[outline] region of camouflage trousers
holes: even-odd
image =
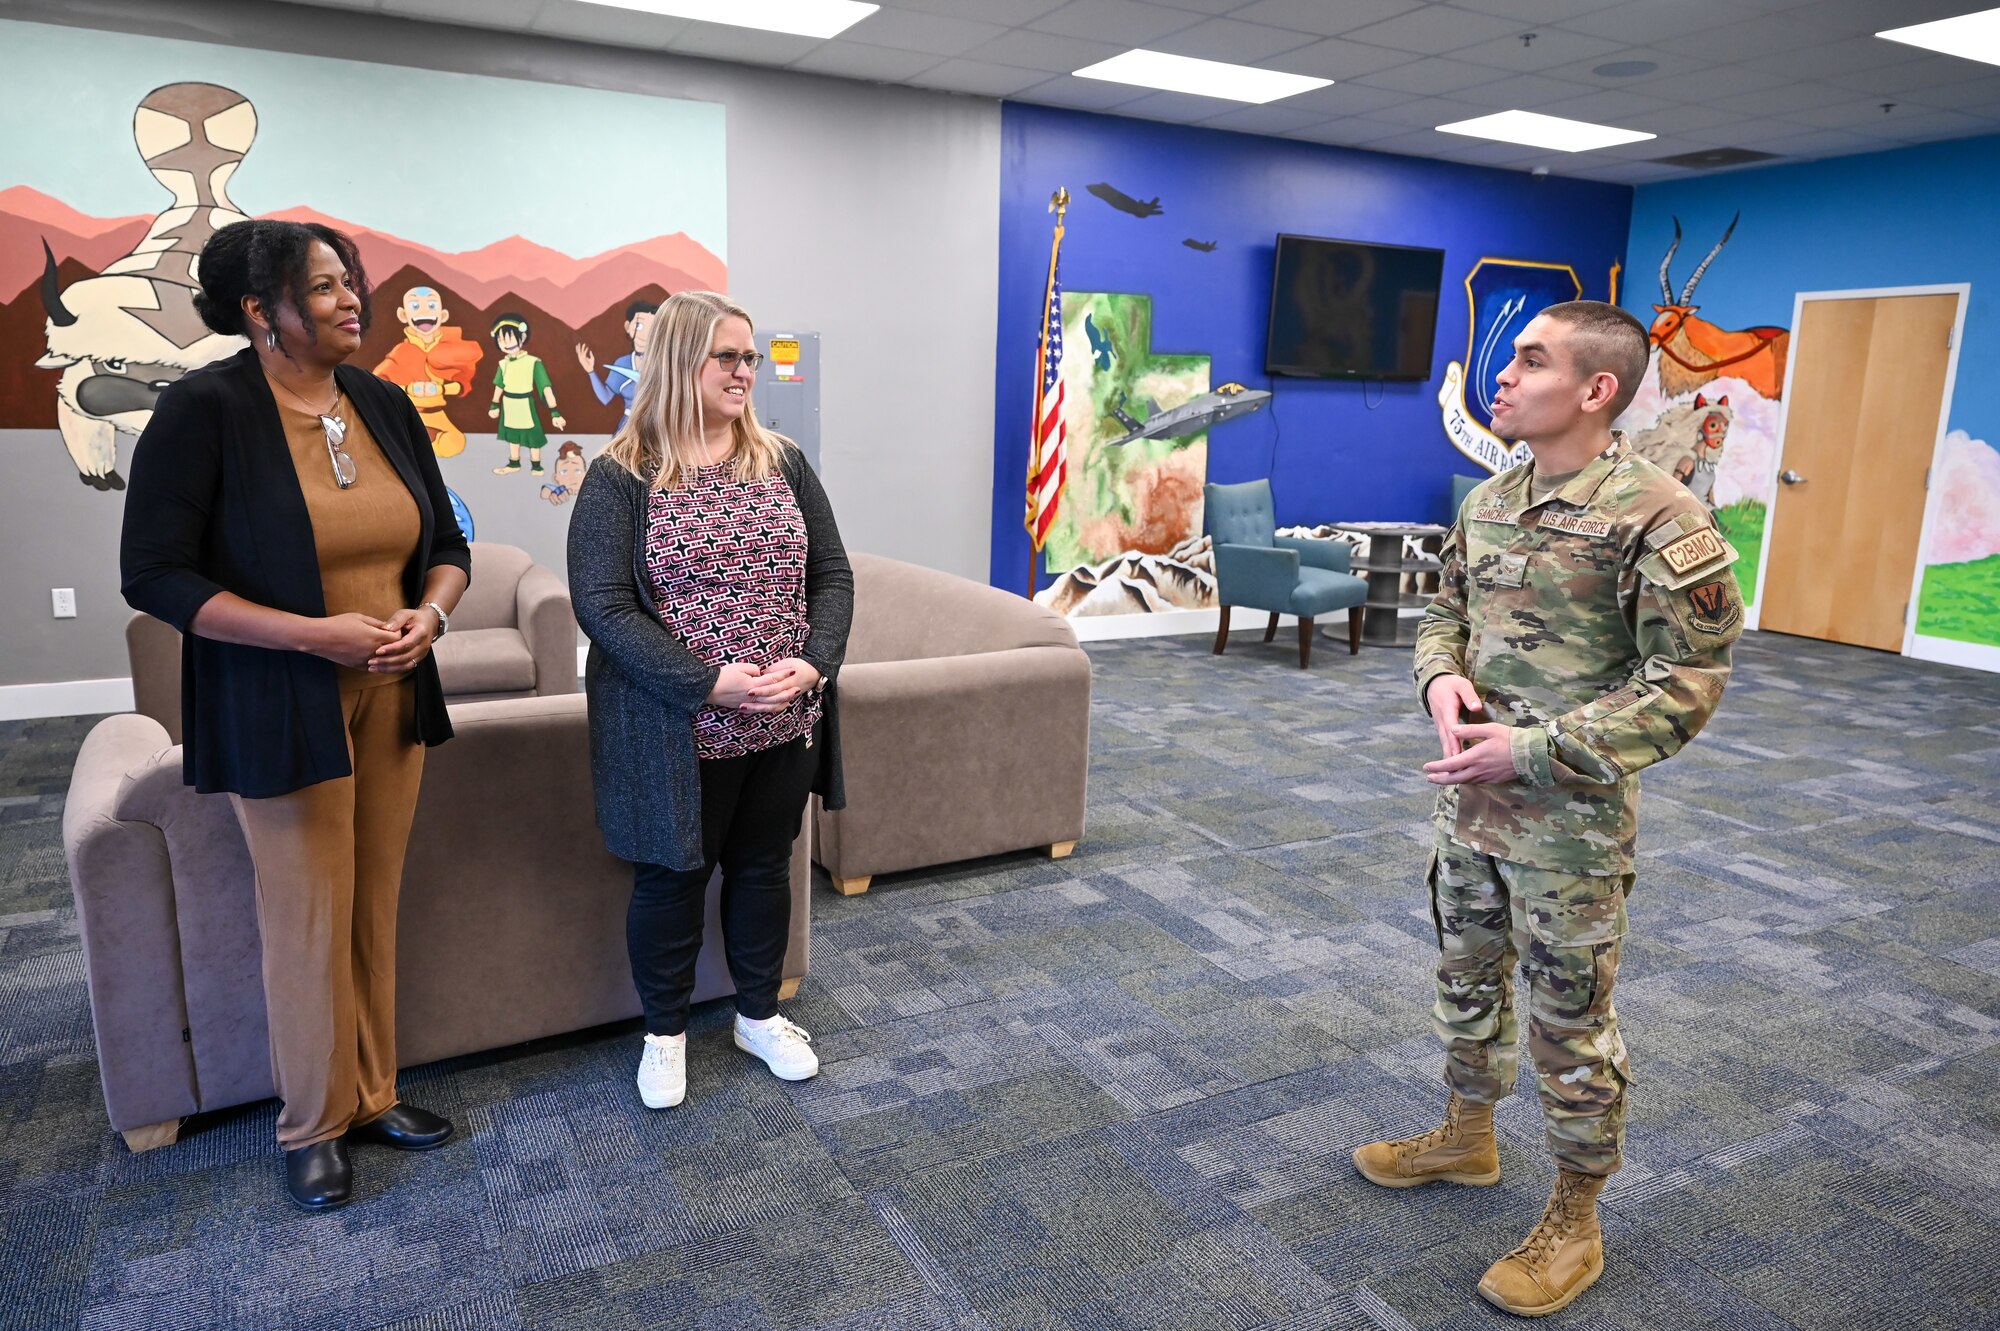
[[[1433,1022],[1447,1052],[1446,1082],[1467,1102],[1494,1103],[1512,1092],[1518,1066],[1519,1028],[1514,1008],[1515,969],[1526,968],[1528,1036],[1551,1153],[1563,1168],[1595,1176],[1610,1175],[1620,1164],[1630,1068],[1612,1002],[1632,875],[1593,877],[1543,870],[1498,859],[1440,836],[1428,872],[1431,907],[1440,948]]]

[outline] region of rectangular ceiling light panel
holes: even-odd
[[[1074,76],[1255,104],[1263,104],[1332,84],[1331,80],[1139,49],[1074,71]]]
[[[1882,31],[1874,34],[1881,38],[1971,60],[2000,65],[2000,8],[1977,13]]]
[[[1568,152],[1579,152],[1654,139],[1657,135],[1517,110],[1511,110],[1487,116],[1436,126],[1437,131]]]
[[[880,5],[853,0],[581,0],[586,3],[726,25],[825,39],[832,38],[879,9]]]

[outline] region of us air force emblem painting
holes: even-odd
[[[1582,298],[1582,286],[1570,265],[1482,257],[1465,278],[1469,313],[1468,348],[1465,361],[1449,363],[1438,397],[1444,428],[1453,445],[1488,471],[1498,472],[1528,459],[1526,445],[1506,442],[1492,432],[1491,407],[1496,388],[1495,378],[1511,359],[1513,338],[1546,306]]]

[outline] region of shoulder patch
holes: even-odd
[[[1657,552],[1674,574],[1688,574],[1714,563],[1727,562],[1731,557],[1730,550],[1719,531],[1711,527],[1703,527],[1659,547]]]
[[[1709,634],[1721,634],[1734,625],[1742,613],[1728,583],[1720,578],[1692,586],[1687,593],[1690,607],[1689,619],[1694,627]]]
[[[1593,518],[1580,514],[1573,514],[1544,510],[1538,524],[1541,528],[1557,530],[1579,535],[1602,538],[1610,534],[1611,524],[1608,520]]]

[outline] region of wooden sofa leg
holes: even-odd
[[[1230,607],[1225,605],[1220,608],[1220,616],[1217,635],[1214,646],[1213,653],[1219,655],[1224,653],[1230,625]]]
[[[1313,628],[1313,618],[1306,616],[1300,616],[1298,621],[1299,631],[1299,663],[1301,669],[1308,668],[1311,648]]]
[[[1278,612],[1271,612],[1269,621],[1263,641],[1269,643],[1273,641],[1277,630],[1280,616]]]
[[[844,896],[860,895],[867,892],[872,881],[872,875],[864,875],[856,877],[846,878],[830,874],[831,881],[837,892]]]
[[[1357,606],[1349,610],[1349,633],[1350,655],[1358,654],[1362,639],[1364,608]]]
[[[778,1001],[789,1001],[796,997],[799,991],[802,981],[801,977],[793,977],[782,981],[777,993]]]
[[[121,1134],[131,1152],[136,1154],[176,1143],[181,1120],[177,1118],[124,1131]]]
[[[1050,844],[1048,848],[1049,858],[1054,859],[1061,859],[1070,856],[1078,843],[1074,839]]]

